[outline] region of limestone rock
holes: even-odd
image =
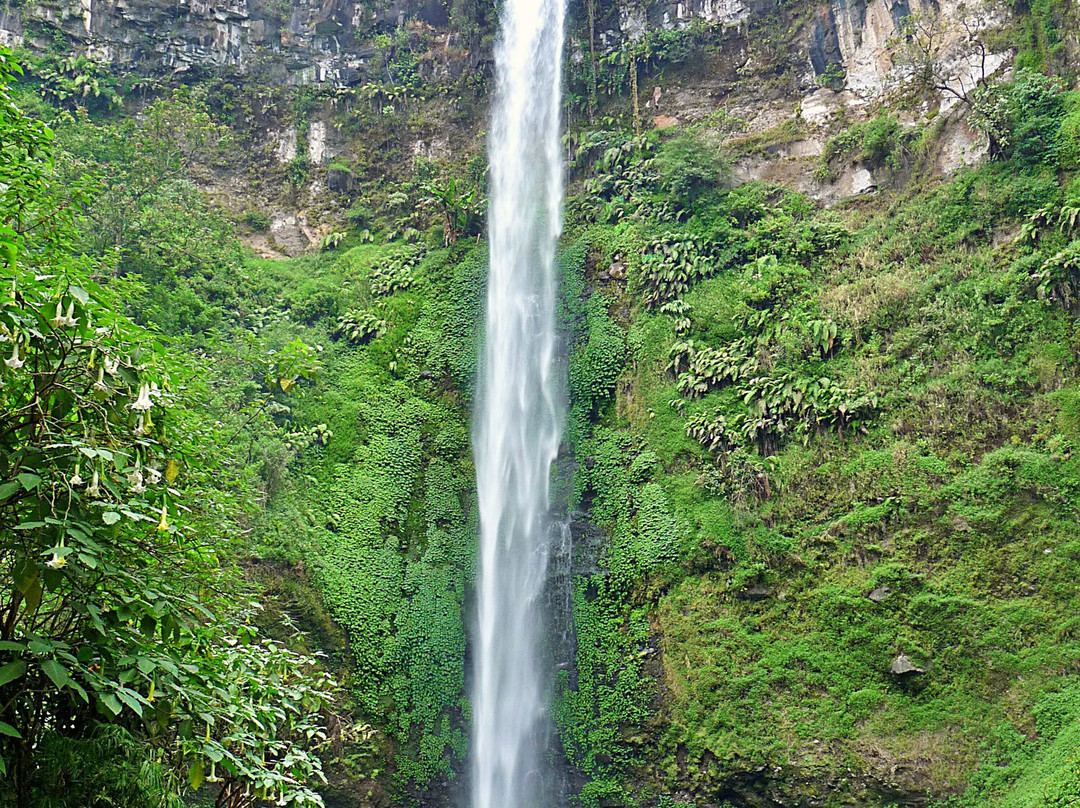
[[[868,598],[875,603],[880,603],[886,599],[893,591],[887,586],[881,586],[873,590],[868,594]]]
[[[893,675],[901,677],[905,677],[925,673],[927,668],[917,666],[905,655],[901,653],[895,657],[892,662],[890,670]]]

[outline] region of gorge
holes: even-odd
[[[179,808],[185,806],[712,808],[1063,808],[1080,800],[1080,630],[1075,613],[1080,566],[1080,6],[1071,0],[1019,3],[592,0],[229,0],[10,0],[0,8],[0,765],[0,804],[28,808]]]

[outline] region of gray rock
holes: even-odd
[[[737,595],[741,599],[751,601],[759,601],[767,599],[772,596],[771,590],[767,587],[761,584],[750,584]]]
[[[880,603],[886,599],[893,591],[887,586],[882,586],[875,589],[868,594],[868,598],[875,603]]]
[[[915,665],[911,660],[901,653],[894,658],[891,665],[891,673],[896,676],[904,677],[919,674],[925,673],[927,669]]]

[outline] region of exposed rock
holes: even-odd
[[[886,599],[893,592],[888,586],[881,586],[873,590],[868,594],[868,598],[875,603],[880,603]]]
[[[891,666],[890,671],[895,676],[903,677],[925,673],[927,668],[917,666],[905,655],[901,653],[893,659]]]
[[[870,193],[877,190],[877,186],[871,173],[867,168],[859,167],[854,170],[851,176],[851,194],[856,195]]]
[[[62,32],[72,41],[72,50],[142,74],[182,73],[193,69],[228,70],[257,77],[269,84],[290,85],[321,82],[350,87],[377,75],[376,51],[370,44],[371,36],[380,29],[394,29],[411,19],[422,25],[443,26],[449,23],[445,4],[434,0],[398,0],[373,7],[358,0],[330,0],[324,3],[283,4],[269,0],[176,0],[54,0],[49,3],[28,3],[0,9],[0,43],[48,49],[53,41],[48,36],[30,40],[26,34],[44,25]],[[431,59],[428,70],[449,69],[436,63],[451,58],[449,51]],[[468,59],[466,49],[456,49],[453,58]]]
[[[327,172],[327,186],[331,192],[346,193],[354,189],[354,176],[351,171],[343,169],[332,169]]]
[[[657,129],[665,129],[678,126],[680,122],[678,118],[665,115],[658,115],[653,118],[653,123]]]
[[[295,125],[288,128],[283,132],[276,136],[277,142],[277,146],[275,151],[279,162],[283,164],[291,161],[297,157],[297,140],[298,134]]]
[[[330,155],[327,144],[327,127],[325,122],[318,120],[310,122],[307,136],[309,161],[315,165],[324,165]]]
[[[737,596],[741,599],[751,601],[760,601],[772,597],[772,591],[767,587],[761,584],[752,584],[745,587]]]

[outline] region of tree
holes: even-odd
[[[982,35],[986,10],[979,11],[960,4],[955,17],[945,17],[940,10],[913,13],[902,19],[900,35],[894,42],[898,47],[895,58],[896,65],[907,69],[910,79],[918,90],[933,90],[971,107],[974,92],[987,84],[990,51]],[[970,66],[972,70],[969,75],[953,75],[949,64]]]
[[[329,680],[313,669],[313,660],[260,638],[248,624],[251,608],[233,592],[235,582],[216,554],[230,539],[213,531],[228,526],[237,505],[206,453],[206,444],[225,440],[194,404],[202,370],[127,317],[117,291],[97,281],[114,275],[115,252],[92,258],[74,251],[90,200],[91,182],[60,183],[54,168],[52,131],[17,108],[8,89],[20,69],[0,50],[0,350],[5,356],[0,367],[0,569],[9,585],[0,594],[0,785],[23,808],[65,797],[69,790],[50,780],[44,755],[90,743],[106,724],[122,727],[162,775],[163,799],[205,779],[220,783],[218,805],[239,808],[270,794],[281,804],[320,804],[309,783],[322,775],[316,749],[325,737],[319,716],[330,696]],[[286,379],[294,362],[287,356],[273,375]]]

